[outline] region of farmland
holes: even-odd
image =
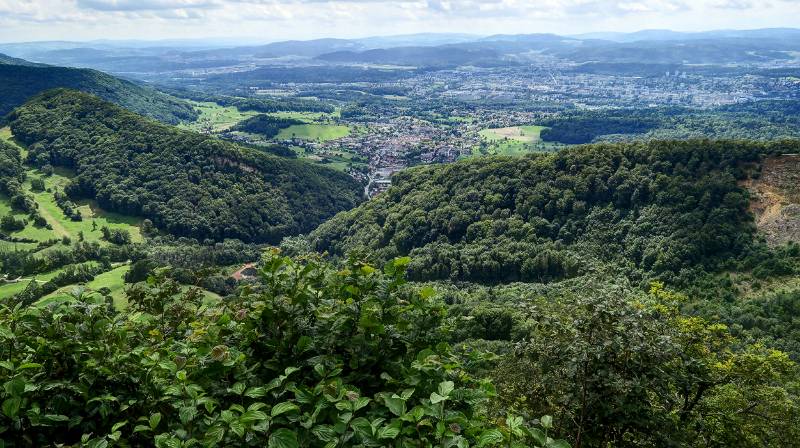
[[[249,111],[242,112],[237,108],[233,106],[224,106],[211,102],[192,102],[192,105],[201,113],[196,121],[182,123],[179,127],[185,129],[209,134],[223,132],[228,130],[239,122],[258,114],[257,112]]]
[[[540,133],[546,127],[538,126],[515,126],[511,127],[486,129],[479,132],[480,141],[480,145],[473,150],[473,155],[489,154],[506,155],[517,155],[535,151],[552,151],[559,146],[552,143],[547,143],[541,140]]]
[[[346,137],[350,134],[350,130],[348,126],[327,124],[309,123],[301,125],[294,125],[284,129],[280,132],[276,138],[278,140],[300,139],[304,140],[323,141],[335,140]]]

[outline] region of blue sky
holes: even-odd
[[[328,37],[357,37],[425,32],[462,32],[478,34],[547,32],[569,34],[599,31],[631,31],[654,28],[694,31],[714,29],[745,29],[771,27],[800,27],[800,0],[393,0],[357,0],[341,1],[319,0],[0,0],[0,41],[198,38],[242,38],[251,41],[266,41]]]

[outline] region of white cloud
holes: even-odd
[[[78,8],[88,9],[100,11],[138,11],[161,10],[180,10],[189,8],[194,9],[198,8],[202,9],[215,8],[221,5],[217,2],[212,0],[77,0],[77,4]]]
[[[714,28],[749,28],[798,25],[794,18],[800,16],[800,2],[794,0],[383,0],[0,0],[0,41],[50,39],[218,37],[246,36],[266,40],[339,36],[343,37],[420,32],[465,32],[482,34],[535,32],[576,33],[592,31],[633,31],[646,28],[669,28],[681,30],[694,30]]]

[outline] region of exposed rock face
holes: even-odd
[[[800,242],[800,155],[793,154],[773,157],[764,160],[759,178],[748,180],[744,185],[750,190],[751,196],[750,210],[755,216],[757,227],[771,246],[777,246],[791,241]]]

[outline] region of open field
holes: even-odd
[[[5,241],[0,240],[0,252],[4,251],[25,250],[30,250],[35,248],[38,245],[34,243],[17,243]]]
[[[100,231],[102,227],[127,230],[131,235],[133,242],[142,242],[142,237],[139,227],[141,220],[136,218],[102,210],[94,201],[80,201],[77,205],[83,219],[82,221],[73,221],[66,217],[55,201],[53,191],[62,190],[69,181],[69,172],[64,170],[58,170],[51,176],[43,177],[47,191],[32,193],[42,215],[53,228],[52,232],[46,229],[27,229],[18,235],[40,240],[67,236],[76,241],[82,231],[85,241],[100,241],[102,235]],[[37,170],[31,170],[27,171],[28,180],[25,184],[26,189],[30,190],[30,178],[41,177]],[[48,232],[52,235],[41,232],[41,231]]]
[[[284,129],[275,137],[278,140],[286,140],[294,138],[308,140],[324,141],[333,140],[345,137],[349,135],[350,131],[349,127],[341,125],[334,125],[310,123],[302,125],[294,125]]]
[[[200,116],[195,122],[179,124],[180,128],[191,130],[198,132],[210,133],[223,132],[228,130],[239,122],[258,114],[257,112],[249,111],[243,112],[234,106],[227,107],[211,102],[192,102],[193,106],[200,111]]]
[[[0,299],[11,297],[24,291],[32,278],[43,283],[50,280],[59,274],[63,270],[59,269],[48,273],[39,274],[24,278],[23,280],[17,283],[0,284]]]
[[[546,152],[553,151],[564,146],[564,145],[542,141],[540,137],[541,132],[546,127],[538,126],[519,126],[503,128],[487,129],[478,132],[482,140],[482,145],[473,149],[473,155],[518,155],[533,152]]]
[[[303,147],[296,146],[289,147],[296,153],[299,158],[344,172],[348,169],[351,164],[357,167],[366,165],[361,159],[357,159],[357,154],[347,151],[340,150],[338,151],[326,151],[322,154],[307,153]]]
[[[129,271],[130,266],[126,264],[115,267],[109,271],[96,275],[94,279],[84,285],[70,285],[60,288],[52,293],[45,296],[39,300],[40,304],[43,301],[49,301],[62,296],[68,296],[75,288],[84,287],[86,292],[97,291],[104,288],[109,288],[111,296],[117,309],[121,309],[127,307],[127,300],[124,293],[125,286],[124,279],[125,274]]]
[[[519,126],[517,127],[511,127],[491,129],[485,129],[479,133],[481,137],[493,142],[504,140],[508,139],[525,143],[534,143],[540,141],[540,134],[544,127],[540,126]]]
[[[130,265],[124,265],[115,268],[110,271],[97,275],[92,281],[86,284],[86,287],[92,290],[99,290],[103,288],[108,288],[111,292],[111,297],[113,298],[115,307],[118,309],[124,308],[128,304],[124,292],[125,286],[124,277],[130,269]]]
[[[196,121],[181,123],[178,127],[196,132],[211,133],[218,133],[227,131],[240,122],[244,120],[262,113],[253,111],[241,111],[237,108],[233,106],[222,106],[216,103],[210,102],[199,102],[193,101],[192,104],[196,109],[200,111],[200,115]],[[337,109],[334,113],[330,114],[322,112],[306,112],[290,111],[270,113],[266,114],[274,117],[299,120],[312,124],[328,119],[337,118],[341,116],[340,110]],[[298,138],[305,138],[299,135]]]

